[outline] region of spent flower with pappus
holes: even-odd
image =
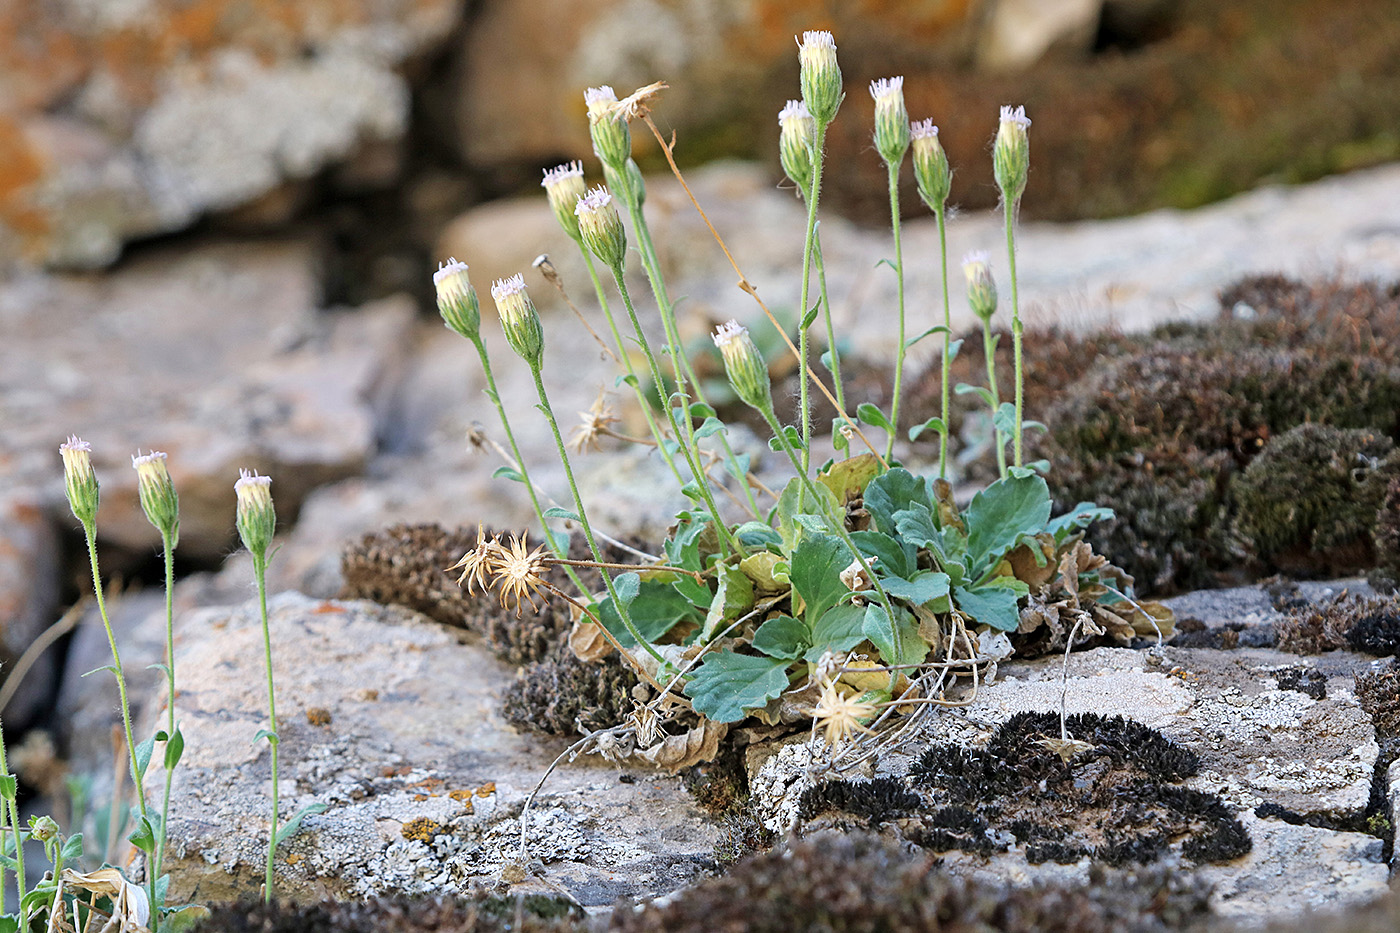
[[[998,305],[989,256],[973,254],[965,264],[969,304],[987,329],[988,385],[955,387],[987,399],[999,449],[1015,437],[1018,456],[991,485],[955,501],[947,456],[949,328],[946,245],[943,250],[943,305],[937,319],[913,321],[922,334],[906,342],[897,191],[900,164],[911,148],[920,195],[943,229],[952,173],[931,119],[910,125],[899,77],[873,83],[876,148],[889,169],[901,335],[896,374],[905,350],[930,335],[943,335],[943,411],[908,432],[909,440],[929,429],[942,437],[938,475],[926,476],[900,462],[899,378],[888,414],[868,402],[846,412],[833,337],[821,360],[833,378],[834,393],[810,363],[806,331],[829,304],[816,229],[825,133],[843,98],[832,34],[814,30],[798,40],[802,100],[789,100],[778,115],[782,166],[807,205],[803,274],[815,269],[819,299],[808,302],[808,278],[801,283],[803,317],[795,337],[779,330],[802,384],[794,424],[779,421],[767,361],[746,325],[730,319],[711,334],[730,388],[767,425],[769,447],[790,468],[753,474],[754,454],[732,450],[729,433],[681,349],[680,330],[640,199],[628,123],[644,124],[670,160],[671,146],[643,107],[619,102],[611,88],[591,88],[586,96],[594,145],[609,186],[584,190],[582,170],[575,162],[546,174],[545,186],[556,215],[570,196],[580,249],[607,265],[633,328],[624,341],[595,277],[599,305],[617,358],[651,428],[651,438],[630,438],[610,428],[618,419],[600,402],[582,416],[581,440],[565,446],[546,391],[543,327],[520,274],[497,282],[492,290],[507,340],[534,374],[539,411],[549,423],[569,487],[570,505],[535,509],[550,549],[484,539],[453,568],[466,588],[493,589],[509,608],[563,594],[541,576],[553,564],[595,568],[603,583],[565,596],[577,612],[570,644],[587,661],[618,653],[650,690],[632,717],[609,732],[609,754],[624,754],[613,739],[626,732],[634,755],[672,768],[694,763],[706,736],[750,718],[769,726],[806,721],[840,757],[870,754],[901,731],[888,726],[957,703],[1017,645],[1052,651],[1084,632],[1125,642],[1169,626],[1169,613],[1135,598],[1131,579],[1091,552],[1084,529],[1111,514],[1086,502],[1055,516],[1042,464],[1020,464],[1022,370],[1017,360],[1015,405],[999,400],[991,326]],[[570,461],[602,441],[647,443],[666,461],[678,484],[676,517],[655,558],[624,565],[605,563]],[[1007,110],[994,149],[1013,211],[1029,164],[1024,112]],[[837,411],[826,453],[812,429],[809,390],[822,393]],[[656,307],[634,300],[626,283],[627,264],[640,260]],[[593,560],[567,561],[561,543],[573,527],[584,531]],[[545,499],[518,463],[501,471]],[[659,320],[666,342],[655,348],[643,319]],[[626,99],[652,101],[659,87],[653,85]]]

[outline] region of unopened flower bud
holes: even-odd
[[[543,355],[543,330],[537,311],[529,297],[521,274],[516,274],[506,279],[498,280],[493,284],[491,291],[506,338],[513,351],[523,358],[533,370],[538,371],[542,365]]]
[[[888,166],[897,166],[901,163],[910,145],[911,131],[902,89],[903,77],[897,77],[871,82],[870,91],[875,103],[875,129],[874,138],[877,151]]]
[[[951,172],[946,154],[940,143],[938,127],[929,118],[911,126],[914,173],[920,197],[931,210],[938,211],[945,205],[951,189]]]
[[[603,164],[617,171],[623,171],[631,153],[631,143],[630,130],[613,89],[608,86],[587,89],[585,96],[591,136],[595,153]]]
[[[583,241],[602,262],[614,271],[620,270],[625,262],[626,248],[626,232],[610,193],[599,185],[577,200],[575,211]]]
[[[29,820],[30,836],[34,839],[41,842],[47,842],[53,839],[59,832],[59,827],[57,823],[51,816],[31,816]]]
[[[237,499],[236,526],[243,544],[259,563],[264,560],[275,533],[276,519],[274,506],[270,491],[271,478],[245,469],[240,469],[240,478],[234,486]]]
[[[479,336],[480,316],[478,296],[468,277],[468,265],[451,257],[446,264],[441,264],[433,277],[438,308],[446,326],[464,337],[474,340]]]
[[[59,448],[63,463],[67,498],[74,516],[85,526],[90,526],[95,520],[100,498],[99,485],[91,460],[91,444],[71,435]]]
[[[139,499],[148,520],[164,537],[169,538],[172,548],[178,543],[179,523],[179,511],[178,496],[166,464],[167,454],[154,450],[145,455],[136,454],[132,458],[132,466],[137,470]]]
[[[994,145],[994,173],[997,184],[1007,205],[1012,206],[1018,201],[1026,187],[1029,161],[1029,147],[1027,130],[1031,123],[1022,106],[1015,107],[1003,106],[1000,113],[1000,122]]]
[[[990,319],[995,313],[998,301],[996,287],[988,262],[988,254],[984,251],[974,251],[967,254],[962,261],[963,270],[966,278],[969,303],[976,315],[983,321]]]
[[[744,402],[762,413],[772,414],[771,386],[767,366],[745,328],[732,319],[718,328],[712,338],[723,356],[727,376],[737,395]]]
[[[813,118],[824,126],[832,122],[843,99],[842,78],[837,59],[834,38],[829,31],[805,31],[799,43],[800,83],[804,102]]]
[[[587,190],[581,161],[575,161],[557,166],[544,172],[542,184],[546,191],[549,203],[561,227],[576,242],[580,237],[577,218],[573,210],[579,198],[585,194]]]
[[[815,123],[805,104],[797,100],[789,100],[779,114],[780,134],[780,161],[787,176],[797,187],[799,194],[805,198],[811,187],[814,135]]]

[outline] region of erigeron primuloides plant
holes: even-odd
[[[1079,631],[1105,631],[1122,640],[1157,630],[1164,613],[1133,599],[1130,580],[1091,552],[1082,529],[1109,514],[1087,502],[1056,518],[1045,481],[1023,458],[1021,331],[1014,262],[1014,216],[1028,173],[1028,121],[1021,110],[1004,110],[995,145],[998,183],[1002,186],[1013,300],[1014,402],[1002,403],[995,385],[957,388],[983,394],[996,426],[1001,476],[964,505],[954,499],[948,464],[950,326],[945,227],[951,173],[932,121],[909,125],[900,77],[873,83],[876,149],[888,169],[899,323],[890,411],[863,402],[852,419],[847,409],[820,248],[818,217],[826,133],[845,96],[831,33],[809,31],[799,42],[802,101],[789,101],[779,114],[781,163],[807,206],[797,334],[779,333],[796,358],[800,384],[797,424],[781,424],[774,409],[768,369],[746,327],[732,320],[713,334],[734,394],[759,414],[792,473],[774,492],[751,475],[749,458],[734,451],[681,348],[677,321],[645,219],[643,180],[631,157],[630,122],[639,121],[651,131],[674,170],[671,145],[657,130],[647,110],[660,85],[619,100],[609,87],[590,89],[585,97],[593,142],[607,185],[588,189],[579,162],[547,171],[543,184],[559,223],[594,271],[594,258],[609,270],[633,332],[624,341],[596,272],[593,281],[617,360],[629,361],[629,340],[640,350],[646,369],[624,362],[624,376],[647,416],[651,437],[687,498],[655,562],[626,568],[604,563],[544,386],[545,333],[521,275],[497,282],[492,291],[508,342],[529,368],[569,483],[573,508],[542,509],[519,456],[508,412],[497,396],[466,264],[452,261],[434,276],[443,319],[475,344],[515,460],[505,475],[526,483],[553,554],[485,539],[457,565],[468,587],[494,585],[502,595],[551,591],[542,571],[563,557],[561,521],[583,529],[606,593],[582,591],[569,597],[579,611],[571,643],[586,658],[617,649],[653,689],[630,722],[607,731],[612,754],[625,734],[636,750],[652,750],[753,717],[771,725],[809,720],[849,763],[901,732],[879,726],[901,713],[909,723],[934,706],[958,703],[944,694],[958,676],[977,678],[1012,650],[1009,637],[1049,634],[1056,645]],[[911,149],[918,192],[939,223],[943,313],[912,341],[905,336],[904,271],[897,189],[902,163]],[[919,338],[943,336],[941,409],[909,433],[936,432],[940,438],[938,476],[920,477],[896,460],[904,354]],[[972,308],[988,330],[997,304],[989,259],[972,256],[965,265]],[[831,436],[834,458],[814,464],[810,391],[821,391],[839,411]],[[824,312],[833,394],[810,364],[809,330]],[[641,309],[628,290],[624,271],[638,257],[651,287],[654,309]],[[659,317],[666,343],[655,349],[640,321],[648,313]],[[729,255],[743,287],[775,326],[777,322]],[[717,495],[727,495],[744,514],[735,522],[719,509]],[[695,757],[680,751],[648,758],[674,767]],[[882,448],[870,442],[861,426],[885,430]],[[995,342],[987,340],[989,380],[994,380]]]

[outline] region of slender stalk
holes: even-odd
[[[988,377],[989,389],[992,398],[991,411],[994,420],[999,409],[1000,401],[995,364],[995,341],[990,318],[985,318],[983,322],[984,354]],[[1000,478],[1005,478],[1007,470],[1003,432],[994,425],[994,439]]]
[[[1018,289],[1014,235],[1014,224],[1015,204],[1005,204],[1004,208],[1008,257],[1012,296],[1012,336],[1013,340],[1015,421],[1014,428],[1014,466],[1021,467],[1023,459],[1023,383],[1022,340],[1023,328],[1019,313]]]
[[[266,579],[267,560],[265,555],[253,552],[252,556],[259,599],[259,608],[265,652],[265,668],[268,694],[269,738],[271,757],[272,805],[268,852],[266,861],[264,895],[265,902],[270,904],[274,897],[274,861],[279,823],[278,754],[280,739],[277,734],[277,725],[271,644],[266,593]]]
[[[828,351],[830,356],[832,377],[838,411],[845,411],[845,405],[839,353],[829,298],[829,294],[818,229],[814,234],[814,260],[817,271],[824,317],[828,340]]]
[[[951,326],[948,275],[946,229],[946,209],[941,203],[935,210],[939,234],[942,281],[944,318],[943,348],[941,370],[941,417],[944,427],[940,437],[939,478],[946,478],[950,423],[950,372]]]
[[[799,345],[798,349],[800,380],[799,414],[803,445],[799,474],[806,477],[810,464],[810,405],[808,381],[809,362],[807,328],[800,326],[807,315],[811,270],[817,246],[816,239],[817,214],[821,187],[826,123],[815,119],[812,153],[811,187],[806,196],[808,214],[805,232],[799,307]]]
[[[168,718],[166,748],[173,741],[176,731],[175,705],[176,701],[175,668],[173,637],[173,590],[174,586],[173,543],[169,534],[162,529],[162,539],[165,575],[166,629],[166,667],[168,690]],[[161,874],[166,846],[168,821],[172,788],[173,768],[166,768],[161,822],[152,877],[158,879]]]
[[[28,914],[23,902],[24,896],[27,892],[25,862],[22,845],[19,816],[16,799],[7,796],[4,802],[6,811],[0,814],[0,819],[8,821],[13,835],[15,850],[17,890],[20,901],[20,919],[19,930],[24,931],[28,929]],[[0,727],[0,775],[11,777],[8,766],[5,742],[3,736],[3,727]],[[4,894],[3,873],[0,873],[0,915],[4,910]]]
[[[693,438],[693,426],[687,410],[683,416],[683,423],[689,430],[691,444],[681,443],[680,447],[697,486],[714,520],[721,544],[728,556],[734,553],[744,553],[744,549],[731,535],[721,516],[709,487],[708,478],[699,464]],[[663,410],[674,425],[675,421],[674,409],[667,398],[664,384],[656,358],[645,338],[621,269],[617,267],[612,270],[615,282],[635,331],[647,357]],[[684,407],[684,395],[681,403]]]
[[[894,444],[898,433],[899,411],[904,363],[906,354],[905,287],[902,258],[902,245],[898,192],[899,162],[888,164],[888,181],[891,221],[895,250],[898,304],[898,343],[896,355],[892,405],[890,419],[893,426],[888,436],[885,459],[892,460]]]
[[[573,498],[576,513],[595,562],[603,563],[601,552],[594,537],[576,482],[565,446],[549,401],[539,368],[531,367],[541,410],[550,425]],[[620,598],[615,588],[611,573],[606,569],[600,568],[599,572],[620,619],[629,633],[643,649],[664,667],[667,662],[637,629],[631,619],[628,607]]]

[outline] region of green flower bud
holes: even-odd
[[[275,534],[276,518],[270,490],[271,478],[242,468],[234,487],[237,499],[236,526],[243,544],[256,560],[263,561]]]
[[[787,177],[796,185],[799,195],[805,198],[811,187],[812,177],[815,123],[805,104],[796,100],[789,100],[779,114],[780,134],[780,160]]]
[[[56,821],[49,816],[31,816],[29,820],[30,834],[32,838],[41,842],[47,842],[53,839],[59,832],[59,827]]]
[[[516,274],[508,278],[494,282],[491,291],[506,338],[513,351],[523,358],[533,370],[538,371],[542,367],[543,344],[542,326],[537,312],[529,297],[521,274]]]
[[[717,329],[712,338],[723,356],[727,376],[737,395],[744,402],[762,413],[771,414],[773,406],[768,368],[746,328],[731,320]]]
[[[631,153],[631,142],[630,131],[624,115],[618,106],[618,100],[613,89],[608,86],[587,89],[585,99],[594,151],[603,164],[617,171],[623,171]]]
[[[445,265],[441,264],[433,277],[439,311],[447,326],[464,337],[475,340],[479,336],[480,322],[479,300],[477,294],[468,277],[468,266],[451,257]]]
[[[903,77],[895,77],[871,82],[870,91],[875,103],[875,129],[874,138],[877,151],[888,166],[895,166],[901,163],[910,146],[911,131],[902,89]]]
[[[836,55],[836,46],[832,34],[827,31],[805,31],[799,43],[800,82],[803,100],[813,118],[824,126],[832,122],[843,99],[842,79]]]
[[[132,466],[137,470],[139,499],[148,520],[162,535],[170,539],[172,548],[178,543],[179,523],[179,511],[178,496],[166,465],[167,455],[163,452],[153,451],[146,455],[133,455]]]
[[[911,129],[914,173],[920,197],[931,210],[938,211],[946,204],[951,189],[951,173],[947,157],[939,140],[939,131],[930,118],[913,125]]]
[[[969,252],[963,259],[962,264],[967,283],[968,299],[974,313],[983,321],[990,319],[995,313],[998,299],[995,283],[988,262],[988,254],[981,250]]]
[[[1014,205],[1021,197],[1026,187],[1029,161],[1029,147],[1027,131],[1032,122],[1026,117],[1023,105],[1016,107],[1002,106],[999,126],[994,145],[994,173],[997,184],[1007,205]]]
[[[98,481],[91,460],[91,444],[71,435],[59,448],[64,468],[66,493],[73,515],[86,527],[93,523],[98,510],[100,494]]]
[[[542,185],[546,190],[549,203],[562,229],[575,241],[580,240],[579,225],[573,209],[577,202],[586,192],[582,162],[574,161],[545,171]]]
[[[575,210],[583,241],[602,262],[615,272],[622,269],[626,254],[626,232],[610,193],[599,185],[578,200]]]

